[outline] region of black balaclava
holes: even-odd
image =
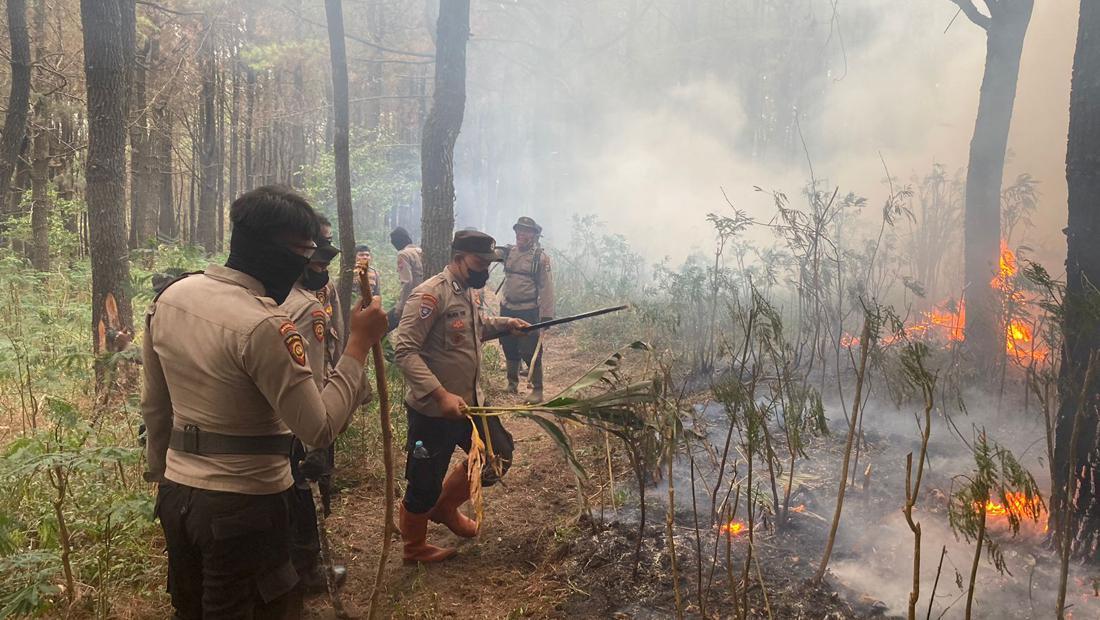
[[[390,236],[391,242],[395,249],[399,251],[413,243],[410,234],[402,227],[397,227],[391,232]]]
[[[279,304],[283,303],[293,287],[294,283],[301,277],[309,259],[272,240],[268,236],[259,234],[243,226],[238,225],[233,228],[230,244],[230,253],[225,266],[252,276],[262,283],[265,289],[265,293]]]
[[[327,286],[330,280],[329,272],[326,270],[319,272],[313,270],[307,267],[303,276],[302,281],[303,286],[308,290],[313,291],[319,291]]]

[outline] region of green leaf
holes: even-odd
[[[535,421],[555,442],[573,471],[581,480],[587,480],[588,477],[586,472],[576,456],[569,438],[555,422],[536,414],[531,414],[523,413],[518,416]]]

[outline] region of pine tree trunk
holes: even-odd
[[[216,136],[216,95],[215,91],[216,75],[216,61],[212,46],[208,57],[203,61],[201,95],[201,112],[200,117],[201,133],[199,159],[199,192],[196,237],[197,242],[210,255],[218,250],[218,207],[216,199],[216,157],[217,153]]]
[[[46,271],[50,270],[49,251],[49,234],[48,215],[50,207],[48,196],[49,169],[50,155],[49,151],[50,133],[48,128],[51,124],[45,99],[40,97],[35,106],[35,119],[38,126],[33,139],[32,190],[32,212],[31,217],[32,239],[31,247],[29,252],[32,266],[39,271]]]
[[[92,269],[92,304],[93,348],[96,355],[123,349],[128,344],[133,325],[130,293],[128,289],[130,280],[125,219],[126,121],[127,114],[126,85],[127,60],[133,53],[133,37],[125,32],[134,28],[134,0],[81,0],[88,115],[88,143],[86,169],[86,190],[89,241]],[[96,375],[99,380],[104,379],[101,364]]]
[[[239,185],[239,151],[240,99],[241,89],[240,84],[241,76],[239,59],[233,58],[232,93],[230,114],[229,157],[228,201],[233,201],[237,196],[240,190]]]
[[[422,209],[421,224],[425,274],[437,274],[449,262],[454,223],[454,148],[463,120],[466,96],[466,46],[470,33],[470,0],[445,0],[441,2],[437,24],[435,78],[432,107],[423,130],[422,145]]]
[[[48,213],[50,208],[48,194],[49,170],[51,157],[50,153],[52,121],[49,116],[49,105],[45,97],[39,95],[34,105],[34,113],[36,128],[32,143],[32,204],[31,221],[32,235],[29,256],[32,265],[37,271],[49,271],[49,238]],[[46,11],[45,0],[36,0],[34,11],[35,63],[43,62],[46,52]]]
[[[1068,513],[1072,522],[1068,532],[1075,555],[1095,564],[1100,560],[1100,409],[1100,380],[1082,390],[1090,355],[1100,349],[1100,318],[1096,313],[1097,293],[1095,288],[1100,281],[1100,245],[1096,241],[1100,232],[1100,5],[1090,0],[1082,0],[1070,100],[1070,123],[1067,158],[1068,208],[1065,312],[1063,327],[1064,340],[1060,381],[1060,409],[1056,427],[1052,505],[1055,522]],[[1071,445],[1071,431],[1082,391],[1087,394],[1076,445]],[[1071,453],[1073,453],[1077,480],[1075,497],[1065,497],[1069,484]]]
[[[159,206],[157,228],[159,237],[166,241],[179,238],[178,218],[173,199],[173,164],[172,118],[166,101],[160,101],[154,111],[153,149],[155,158]]]
[[[2,134],[0,134],[0,210],[6,205],[10,183],[23,145],[26,130],[31,83],[31,59],[26,19],[26,7],[25,0],[7,0],[7,16],[11,56],[10,62],[11,76],[9,97]]]
[[[325,4],[328,27],[332,71],[334,131],[333,139],[337,211],[339,230],[339,242],[341,250],[341,265],[338,292],[343,313],[343,324],[347,324],[348,314],[352,305],[351,295],[355,263],[355,239],[354,216],[352,207],[349,144],[349,89],[343,14],[340,0],[325,0]]]
[[[977,359],[998,360],[1004,355],[1001,303],[990,284],[999,268],[1001,229],[1001,190],[1007,146],[1016,93],[1022,49],[1032,12],[1034,0],[1004,0],[985,26],[987,35],[987,53],[976,122],[971,144],[967,177],[965,209],[964,277],[966,312],[965,330],[967,345]]]
[[[148,196],[147,183],[148,176],[147,167],[149,140],[148,116],[145,112],[146,98],[147,69],[151,56],[151,40],[147,38],[141,50],[135,58],[130,93],[129,139],[130,143],[130,229],[129,244],[131,249],[136,249],[146,244],[149,240],[147,225],[147,213],[151,206]]]
[[[224,185],[225,179],[224,171],[225,167],[225,74],[219,67],[216,73],[216,94],[217,98],[216,111],[217,117],[215,142],[216,140],[216,151],[215,200],[217,207],[217,251],[222,252],[225,236],[225,189]]]
[[[253,148],[253,131],[256,89],[256,78],[255,71],[250,67],[245,69],[247,75],[245,92],[246,102],[245,123],[243,139],[244,143],[244,190],[249,190],[255,187],[255,176]]]

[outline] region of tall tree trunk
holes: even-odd
[[[12,176],[22,149],[26,130],[31,82],[31,59],[26,19],[26,7],[25,0],[7,0],[7,16],[11,53],[11,83],[7,109],[2,134],[0,134],[0,210],[7,204],[8,192]]]
[[[255,187],[255,176],[253,147],[254,117],[256,90],[256,78],[255,71],[249,66],[246,70],[246,105],[244,135],[244,190],[249,190]]]
[[[45,98],[39,97],[35,105],[35,116],[37,127],[33,140],[32,189],[32,210],[31,217],[32,239],[30,253],[31,264],[36,270],[46,271],[50,270],[49,251],[49,232],[48,215],[50,207],[48,193],[50,155],[49,150],[51,121],[47,110],[48,106]]]
[[[354,216],[352,206],[349,146],[349,89],[344,27],[341,0],[325,0],[325,5],[330,46],[330,55],[332,68],[334,131],[333,139],[337,211],[341,257],[341,266],[338,292],[343,313],[343,324],[347,324],[348,314],[352,305],[351,294],[355,263],[355,237]]]
[[[201,93],[201,112],[200,116],[201,136],[199,143],[199,193],[196,235],[198,244],[210,255],[218,250],[218,213],[219,209],[216,199],[216,157],[217,153],[216,136],[216,59],[211,45],[209,56],[203,61]]]
[[[50,159],[51,131],[52,121],[49,115],[49,103],[44,96],[38,95],[34,107],[34,115],[36,128],[32,142],[32,157],[31,174],[32,196],[31,227],[32,233],[29,257],[34,268],[40,271],[49,271],[49,234],[48,217],[49,207],[48,190]],[[34,14],[35,63],[42,62],[47,51],[46,42],[46,11],[45,0],[35,0]]]
[[[241,79],[240,62],[239,58],[233,57],[232,90],[230,117],[228,201],[234,200],[239,192],[239,140]]]
[[[421,224],[425,274],[436,274],[449,262],[454,223],[454,204],[455,198],[453,166],[454,147],[463,121],[466,96],[466,46],[470,31],[470,0],[442,0],[437,23],[435,78],[432,109],[425,124],[422,140],[422,209]]]
[[[178,238],[179,234],[178,218],[173,199],[173,164],[172,118],[166,101],[161,101],[154,111],[154,120],[153,147],[156,164],[159,207],[157,228],[159,237],[166,241]]]
[[[145,111],[146,95],[147,69],[151,55],[151,39],[147,38],[140,51],[135,57],[131,78],[129,131],[130,151],[130,229],[129,244],[131,249],[136,249],[148,242],[149,236],[146,228],[147,212],[151,207],[148,199],[147,182],[147,151],[149,139],[148,116]]]
[[[1053,504],[1055,519],[1069,515],[1073,553],[1093,563],[1100,561],[1100,445],[1100,380],[1082,390],[1090,355],[1100,349],[1100,317],[1096,309],[1100,295],[1096,288],[1100,282],[1100,245],[1096,241],[1100,233],[1100,5],[1092,0],[1082,0],[1070,100],[1070,120],[1067,159],[1068,209],[1065,310],[1063,328],[1064,339],[1060,381],[1060,409],[1056,427]],[[1071,432],[1075,416],[1082,406],[1083,415],[1076,445],[1072,445]],[[1077,477],[1075,497],[1066,497],[1070,474]],[[1072,452],[1076,471],[1068,472]],[[1080,404],[1081,393],[1086,394],[1087,402]]]
[[[1032,13],[1034,0],[998,0],[990,16],[979,13],[970,0],[955,0],[971,20],[987,32],[987,53],[976,122],[970,149],[967,177],[964,231],[964,277],[966,312],[966,338],[968,347],[978,359],[997,360],[1004,355],[1001,303],[990,284],[999,268],[1001,230],[1001,190],[1007,146],[1016,93],[1022,49]]]
[[[225,235],[225,189],[224,185],[225,179],[224,171],[225,167],[225,75],[219,66],[216,75],[216,92],[217,98],[216,111],[217,117],[215,142],[216,140],[216,149],[215,164],[216,168],[215,183],[215,201],[217,205],[217,251],[222,252]]]
[[[121,350],[128,344],[133,325],[131,299],[128,287],[130,280],[125,219],[126,121],[127,114],[126,87],[127,60],[133,53],[133,37],[126,34],[127,28],[132,32],[134,20],[134,0],[81,0],[88,115],[88,143],[86,169],[86,193],[92,274],[92,305],[93,345],[96,354]],[[98,368],[97,379],[104,379]]]

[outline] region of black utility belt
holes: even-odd
[[[245,455],[273,455],[290,457],[294,439],[292,434],[252,436],[227,435],[204,431],[193,425],[188,425],[182,429],[172,428],[169,447],[175,450],[198,455],[222,455],[226,454]]]

